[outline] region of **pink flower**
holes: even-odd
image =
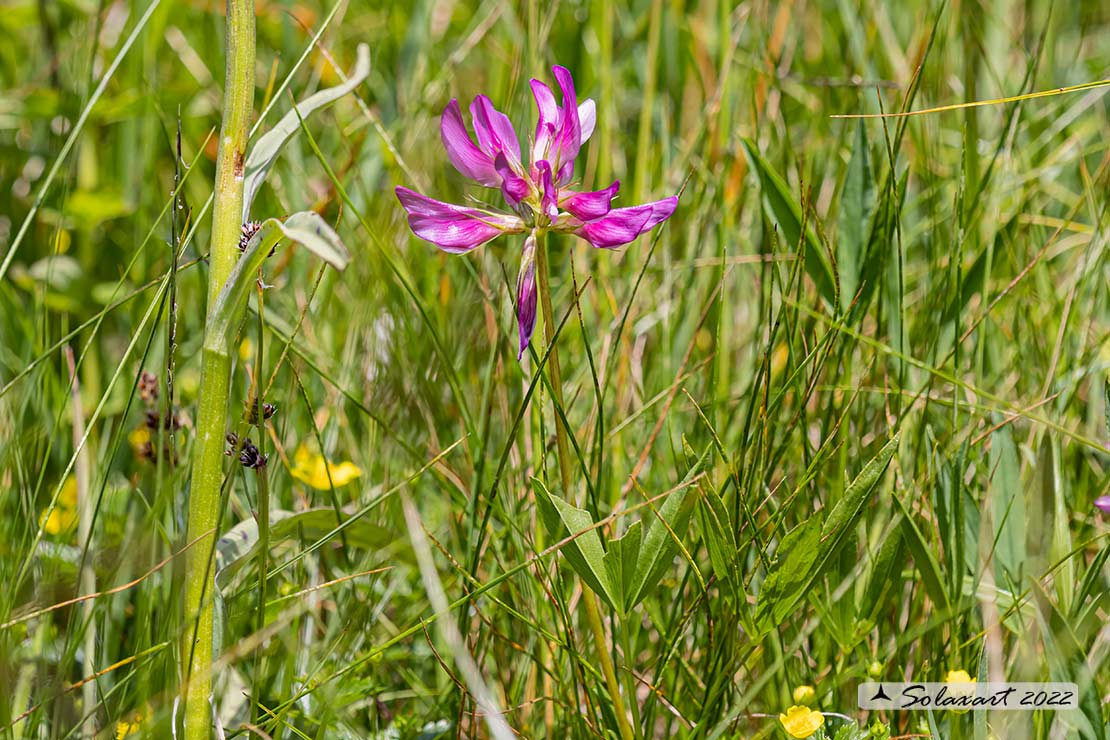
[[[611,207],[619,189],[619,180],[599,191],[585,192],[571,190],[575,159],[595,128],[596,116],[594,101],[588,99],[579,105],[570,71],[558,66],[552,68],[563,98],[560,107],[551,89],[538,79],[530,82],[539,113],[528,165],[522,159],[519,140],[508,117],[496,110],[488,98],[479,94],[469,106],[477,144],[467,131],[457,99],[449,102],[441,118],[441,137],[450,161],[461,174],[488,188],[499,188],[511,214],[440,202],[398,185],[396,194],[407,213],[410,227],[417,236],[450,253],[465,253],[503,234],[530,233],[525,241],[517,284],[517,311],[520,342],[518,360],[529,344],[536,320],[535,236],[546,231],[575,234],[600,249],[621,247],[670,217],[677,205],[677,196],[641,205],[621,208]]]

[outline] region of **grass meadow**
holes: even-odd
[[[219,335],[208,293],[218,221],[240,226],[216,187],[225,99],[225,5],[215,0],[5,0],[0,9],[0,657],[0,739],[126,738],[423,739],[443,738],[829,738],[1105,739],[1110,731],[1110,604],[1107,600],[1110,473],[1110,6],[1098,0],[655,0],[254,2],[256,53],[245,78],[251,143],[289,123],[250,210],[258,221],[310,210],[335,232],[346,254],[284,238],[272,257],[243,269],[241,304]],[[620,180],[621,207],[680,195],[672,217],[621,249],[598,249],[569,233],[547,237],[536,335],[518,362],[517,285],[525,235],[505,235],[465,255],[449,254],[412,234],[395,186],[454,203],[504,208],[499,194],[463,178],[447,158],[439,129],[445,105],[484,94],[511,119],[526,151],[538,115],[528,80],[553,81],[554,64],[572,72],[579,98],[596,101],[596,127],[573,172],[585,191]],[[981,681],[1076,682],[1077,710],[863,712],[855,699],[861,681],[956,681],[962,672]],[[216,465],[210,527],[195,520],[202,460]],[[309,116],[290,115],[295,102],[345,83],[352,89]],[[211,631],[210,687],[184,696]],[[205,363],[224,350],[227,397]],[[199,583],[210,622],[186,606]]]

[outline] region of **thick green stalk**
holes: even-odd
[[[186,555],[183,655],[188,658],[186,680],[183,686],[185,702],[185,740],[209,740],[211,721],[210,703],[213,638],[213,608],[209,586],[212,582],[212,565],[224,473],[223,467],[231,362],[227,346],[219,350],[206,349],[203,356],[201,386],[191,481],[187,541],[194,543]],[[226,63],[223,118],[218,149],[214,194],[213,223],[209,260],[208,308],[210,313],[238,257],[243,201],[243,171],[254,93],[255,25],[253,0],[226,0]]]
[[[557,452],[564,495],[570,496],[572,481],[568,439],[569,430],[564,426],[559,410],[565,408],[563,401],[561,373],[557,348],[554,344],[555,319],[552,309],[546,248],[547,240],[545,232],[539,230],[536,234],[536,264],[537,285],[543,316],[545,342],[549,347],[547,365],[551,387],[556,429]],[[622,740],[633,740],[634,733],[626,715],[619,684],[609,652],[604,626],[595,595],[584,582],[582,598],[602,672],[618,723]]]

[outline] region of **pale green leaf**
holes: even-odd
[[[299,103],[292,109],[269,131],[257,140],[247,157],[244,169],[244,184],[243,221],[249,220],[250,209],[257,192],[274,162],[289,139],[300,129],[301,121],[317,110],[332,103],[351,92],[366,79],[370,71],[370,54],[368,44],[359,44],[356,64],[343,83],[317,92]]]

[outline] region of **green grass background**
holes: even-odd
[[[1082,709],[1068,712],[884,715],[893,736],[1050,738],[1107,736],[1106,524],[1091,503],[1110,491],[1110,265],[1107,260],[1110,120],[1105,89],[911,118],[855,121],[830,116],[931,107],[1092,82],[1110,76],[1110,7],[1095,0],[819,1],[417,2],[259,3],[256,114],[273,103],[259,130],[353,64],[357,43],[371,45],[372,75],[286,147],[254,206],[255,218],[313,208],[338,228],[354,258],[342,275],[290,248],[268,262],[262,315],[256,301],[241,332],[252,343],[233,369],[232,429],[256,377],[278,409],[262,442],[272,511],[312,512],[271,527],[266,592],[251,539],[221,551],[217,700],[228,736],[287,738],[479,737],[488,734],[444,628],[457,628],[512,727],[523,737],[614,737],[616,725],[580,607],[581,582],[538,512],[531,477],[586,505],[605,540],[653,522],[667,495],[689,496],[690,524],[665,536],[663,579],[630,611],[610,616],[610,644],[639,737],[785,737],[777,721],[797,685],[813,685],[830,736],[874,721],[855,708],[856,683],[868,678],[938,680],[954,668],[991,680],[1079,682]],[[0,24],[0,254],[7,265],[0,294],[0,738],[112,737],[140,711],[140,736],[169,738],[183,630],[180,601],[192,410],[197,399],[215,143],[223,81],[223,6],[207,1],[116,2],[7,0]],[[576,171],[597,188],[619,177],[624,206],[682,192],[674,218],[618,253],[556,235],[550,252],[568,418],[580,455],[575,492],[559,491],[551,406],[533,356],[518,364],[512,298],[521,238],[503,238],[465,257],[445,255],[410,234],[391,188],[403,184],[449,202],[489,197],[450,168],[439,140],[438,117],[449,98],[488,94],[526,137],[535,122],[528,78],[546,79],[557,62],[598,105],[598,128]],[[136,382],[143,369],[161,377],[163,406],[172,353],[174,395],[186,425],[173,436],[177,459],[142,460],[127,439],[145,420]],[[299,445],[362,469],[353,484],[315,491],[289,474]],[[88,470],[80,495],[82,529],[51,536],[38,526],[72,470]],[[249,531],[259,489],[255,473],[233,467],[223,530]],[[435,568],[422,574],[413,550],[426,534]],[[175,137],[180,120],[183,181],[175,208]],[[889,466],[866,466],[897,433]],[[79,387],[72,398],[65,350],[74,352]],[[438,613],[428,594],[441,586],[452,609]],[[404,500],[411,501],[421,526],[406,524]]]

